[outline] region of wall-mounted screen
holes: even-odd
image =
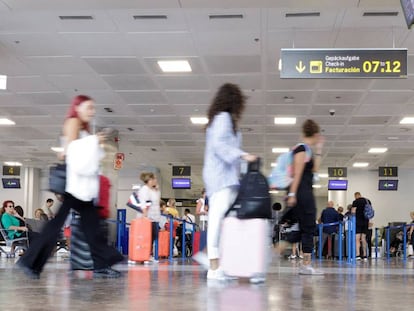
[[[173,189],[191,189],[191,179],[189,178],[172,178],[171,182],[172,188]]]
[[[398,190],[398,180],[379,180],[378,186],[378,190],[381,191],[394,191]]]
[[[21,188],[20,183],[20,179],[18,178],[2,178],[3,188],[6,189]]]
[[[328,190],[347,190],[348,184],[348,180],[329,180],[328,185]]]

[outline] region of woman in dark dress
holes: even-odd
[[[303,263],[298,273],[306,275],[320,275],[324,273],[315,269],[311,265],[311,258],[313,250],[313,240],[316,224],[316,206],[313,191],[313,175],[319,168],[323,143],[323,139],[320,133],[319,125],[314,120],[306,120],[302,126],[303,144],[298,144],[293,151],[293,180],[289,188],[287,206],[296,206],[297,215],[298,214],[302,246],[304,255]],[[315,153],[311,152],[314,147]]]

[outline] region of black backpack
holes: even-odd
[[[272,219],[271,201],[267,179],[259,170],[260,166],[260,158],[255,162],[249,163],[248,170],[241,180],[238,194],[236,199],[231,208],[227,211],[226,216],[235,216],[240,219],[250,219],[259,218]]]

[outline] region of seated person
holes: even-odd
[[[20,226],[25,226],[27,225],[24,217],[24,213],[23,209],[20,205],[16,205],[18,206],[15,206],[15,210],[18,215],[18,216],[16,215],[19,220]],[[18,217],[19,216],[21,217]]]
[[[44,220],[44,219],[48,220],[48,216],[47,215],[44,211],[43,209],[39,208],[35,210],[34,214],[34,218],[38,220]],[[43,216],[41,215],[45,215],[46,217],[46,218]]]
[[[7,234],[10,239],[15,239],[21,237],[27,236],[30,242],[37,234],[29,231],[29,229],[25,226],[20,226],[19,219],[24,220],[15,210],[13,201],[8,200],[3,203],[2,213],[1,220],[2,227],[7,230]]]
[[[389,251],[391,256],[396,256],[398,251],[402,251],[403,239],[404,234],[403,233],[402,231],[399,231],[391,242]]]

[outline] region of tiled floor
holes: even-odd
[[[241,310],[257,311],[264,310],[410,310],[413,304],[414,282],[414,260],[408,259],[405,263],[401,260],[392,260],[388,262],[381,260],[351,265],[334,261],[317,261],[316,266],[320,267],[326,274],[322,276],[298,276],[299,261],[274,260],[270,268],[267,283],[259,285],[252,285],[247,282],[239,281],[228,283],[207,283],[205,270],[190,261],[175,260],[172,264],[165,260],[151,266],[122,264],[115,267],[123,272],[123,277],[118,279],[73,279],[68,272],[69,263],[59,258],[51,258],[40,280],[29,280],[20,272],[13,269],[15,260],[2,257],[0,261],[0,311],[14,310],[46,311],[67,310],[101,311],[108,310]]]

